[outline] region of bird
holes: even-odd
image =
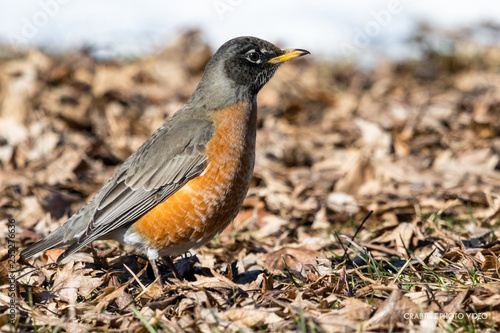
[[[311,53],[302,49],[282,49],[267,41],[254,37],[244,36],[231,39],[222,45],[209,60],[199,83],[186,103],[161,125],[137,150],[129,156],[93,198],[53,232],[21,251],[23,258],[28,259],[39,253],[58,247],[68,246],[57,259],[56,264],[96,240],[104,239],[117,241],[122,244],[132,246],[136,252],[147,257],[151,264],[155,278],[163,284],[156,262],[161,257],[171,269],[175,277],[181,278],[174,265],[172,259],[189,251],[201,247],[226,228],[237,215],[250,186],[255,160],[257,112],[257,94],[284,62]]]

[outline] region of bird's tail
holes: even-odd
[[[53,232],[47,236],[38,241],[31,245],[21,251],[21,255],[26,259],[30,258],[40,252],[46,251],[51,249],[65,244],[64,239],[64,234],[58,229]]]

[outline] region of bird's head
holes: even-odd
[[[244,86],[253,94],[257,94],[262,87],[271,79],[278,67],[286,61],[295,58],[308,54],[308,51],[299,49],[281,49],[271,43],[264,40],[253,37],[238,37],[227,42],[215,53],[214,58],[223,61],[223,66],[225,75],[238,86]]]
[[[261,39],[253,37],[239,37],[228,41],[219,48],[207,65],[198,89],[203,89],[206,94],[210,94],[214,100],[216,95],[222,92],[225,96],[229,96],[233,97],[237,100],[248,99],[253,99],[264,85],[270,80],[279,66],[288,60],[293,59],[308,54],[308,51],[300,49],[281,49],[271,43]]]

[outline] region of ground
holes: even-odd
[[[84,50],[55,55],[38,50],[18,51],[4,47],[0,49],[0,228],[2,238],[0,304],[2,331],[75,332],[97,331],[116,332],[281,332],[430,331],[471,332],[500,330],[500,227],[500,48],[475,44],[461,35],[441,36],[454,46],[444,51],[430,47],[433,33],[428,31],[408,43],[420,51],[419,60],[384,61],[372,69],[362,69],[349,62],[311,56],[286,64],[260,93],[256,166],[251,189],[235,222],[206,246],[175,261],[185,280],[174,279],[165,264],[160,267],[168,283],[162,291],[145,259],[109,241],[95,242],[95,256],[88,247],[60,265],[50,265],[63,250],[54,249],[25,263],[9,244],[22,248],[48,234],[95,195],[121,162],[187,100],[197,83],[212,52],[197,32],[191,32],[166,49],[144,57],[110,62],[96,61]],[[12,303],[17,311],[10,324]],[[18,282],[10,284],[9,277],[14,276]]]

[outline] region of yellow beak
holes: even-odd
[[[275,64],[282,63],[291,59],[292,59],[305,55],[310,54],[310,52],[306,50],[300,49],[286,49],[282,55],[275,57],[269,60],[268,63]]]

